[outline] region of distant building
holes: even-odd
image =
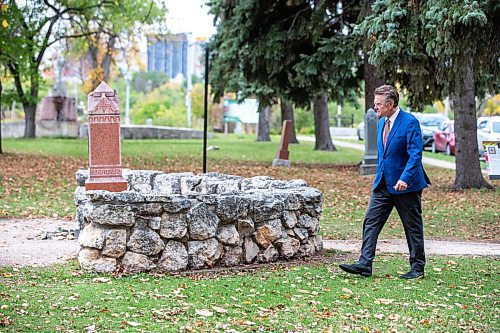
[[[147,36],[147,64],[148,72],[161,72],[166,74],[171,79],[175,79],[180,73],[185,79],[187,75],[188,43],[188,38],[186,34],[182,33],[180,34],[158,35],[151,35]]]

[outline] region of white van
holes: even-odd
[[[478,118],[477,123],[477,139],[479,152],[482,157],[483,153],[483,141],[500,141],[500,116],[493,116],[491,117],[482,117]]]

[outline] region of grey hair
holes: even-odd
[[[377,95],[384,95],[385,97],[385,101],[386,103],[390,101],[393,102],[394,106],[397,106],[399,101],[399,95],[397,91],[393,86],[389,85],[383,85],[375,89],[374,94]]]

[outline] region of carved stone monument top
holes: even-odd
[[[89,115],[106,114],[120,114],[119,106],[119,101],[118,97],[114,91],[103,81],[99,85],[95,90],[88,95],[88,103],[89,107],[88,111]]]

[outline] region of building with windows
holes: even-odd
[[[184,32],[179,34],[157,35],[151,35],[147,36],[147,64],[148,72],[163,72],[171,79],[175,79],[180,73],[185,79],[187,76],[188,48],[188,37]]]

